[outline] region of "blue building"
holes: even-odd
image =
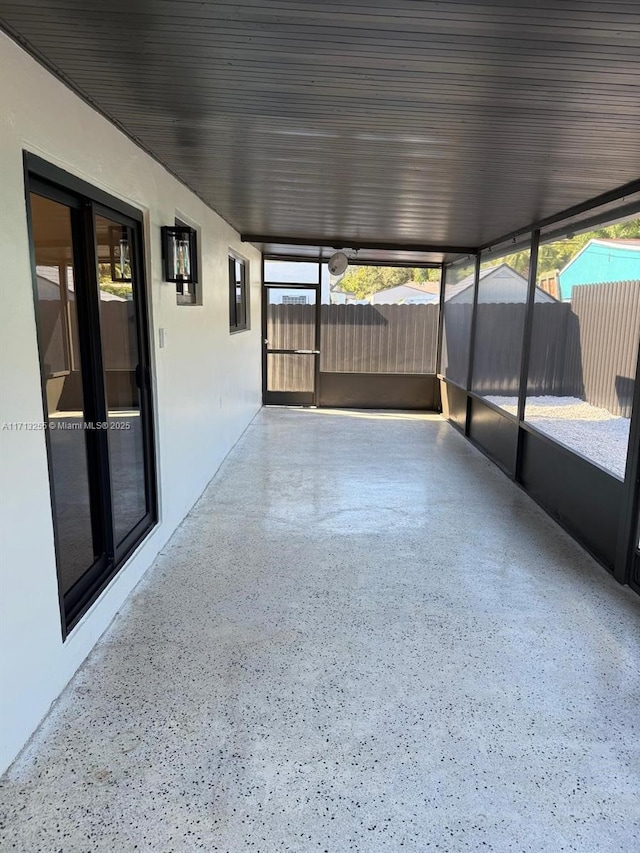
[[[613,240],[609,239],[592,239],[583,248],[558,274],[562,299],[570,299],[573,286],[630,280],[640,280],[640,240],[628,239]]]

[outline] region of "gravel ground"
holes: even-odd
[[[629,437],[629,420],[612,414],[605,409],[595,407],[580,399],[571,397],[540,396],[527,398],[526,420],[546,434],[579,453],[623,479],[624,475]],[[488,396],[487,400],[512,413],[517,410],[517,397]]]

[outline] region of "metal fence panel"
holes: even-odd
[[[630,418],[640,330],[640,280],[582,286],[574,289],[572,303],[535,303],[527,392],[529,396],[576,396],[620,416]],[[397,374],[430,374],[435,372],[439,305],[321,305],[321,372]],[[517,396],[525,305],[521,303],[478,304],[478,322],[488,345],[475,350],[472,387],[479,393]],[[313,349],[315,342],[315,305],[269,305],[266,332],[272,348],[284,348],[294,343],[296,348]],[[450,316],[445,328],[446,374],[465,373],[460,358],[466,354],[467,343],[455,331],[467,329],[471,305],[445,306]],[[286,364],[287,376],[270,376],[271,388],[298,385],[303,377],[291,376],[292,364]],[[284,360],[273,361],[273,368],[285,370]],[[452,311],[460,311],[460,317],[452,317]]]
[[[585,399],[593,405],[605,408],[613,413],[630,418],[640,330],[640,281],[621,282],[580,286],[573,289],[572,308],[578,320]]]

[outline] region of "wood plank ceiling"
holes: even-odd
[[[638,178],[640,171],[640,2],[472,0],[351,0],[342,3],[295,0],[108,0],[0,0],[0,18],[5,29],[169,168],[242,233],[308,241],[421,244],[474,247]]]

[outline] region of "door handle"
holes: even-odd
[[[294,350],[295,355],[296,354],[320,354],[320,350],[302,349],[300,350]]]

